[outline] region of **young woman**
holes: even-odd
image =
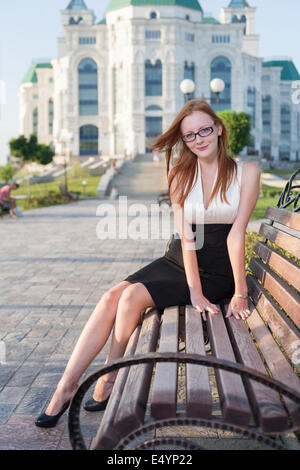
[[[160,310],[172,305],[193,305],[202,315],[205,321],[207,312],[213,315],[220,313],[217,304],[224,298],[231,298],[227,315],[244,320],[250,315],[247,300],[247,287],[245,275],[245,234],[247,225],[258,198],[260,178],[260,169],[254,162],[239,163],[227,155],[228,135],[223,122],[204,100],[194,99],[186,103],[176,117],[168,130],[156,139],[153,149],[166,154],[169,189],[178,234],[172,237],[167,247],[165,255],[144,267],[107,291],[100,300],[81,334],[61,379],[47,409],[36,419],[36,426],[53,427],[67,408],[80,378],[95,357],[102,349],[113,330],[111,346],[107,361],[123,356],[130,336],[140,320],[141,311],[148,307],[156,307]],[[117,373],[110,373],[99,379],[95,388],[93,398],[85,404],[85,409],[92,411],[105,408]],[[172,154],[176,147],[178,159],[170,170],[170,165]],[[197,233],[203,236],[203,243],[199,243]]]

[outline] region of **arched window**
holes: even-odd
[[[194,81],[195,83],[195,67],[194,63],[191,63],[189,66],[187,61],[185,61],[184,66],[184,79],[190,79]],[[190,99],[194,98],[195,94],[195,92],[194,92],[190,94],[189,95],[189,99]]]
[[[223,92],[219,96],[219,103],[216,102],[216,96],[214,92],[210,91],[211,95],[211,103],[216,111],[221,111],[231,108],[231,62],[226,57],[220,56],[214,59],[211,64],[211,80],[215,78],[219,78],[223,80],[225,84],[225,88]]]
[[[286,139],[290,139],[291,135],[291,115],[290,106],[286,104],[282,104],[281,107],[280,119],[281,123],[281,137]]]
[[[154,11],[153,10],[150,14],[150,19],[156,19],[157,17],[157,13]]]
[[[246,24],[247,20],[245,15],[242,15],[240,19],[236,16],[238,15],[233,15],[232,18],[232,23],[245,23],[245,26],[243,30],[243,33],[245,36],[246,32]]]
[[[79,115],[98,115],[98,75],[97,64],[93,59],[87,58],[80,62],[78,69],[79,79]]]
[[[146,60],[145,65],[145,92],[146,96],[162,96],[162,63],[158,59],[154,65],[152,65],[150,60]]]
[[[248,87],[247,92],[247,112],[249,113],[251,120],[251,125],[254,129],[255,128],[256,114],[256,89],[253,87]]]
[[[98,154],[98,129],[96,126],[92,125],[85,125],[81,127],[80,128],[80,155],[94,155]]]
[[[34,135],[38,136],[38,108],[35,108],[33,111],[33,133]]]
[[[48,110],[49,128],[49,134],[52,135],[53,133],[53,123],[54,115],[53,100],[51,99],[50,98],[48,106]]]
[[[266,134],[271,134],[271,95],[267,95],[262,98],[262,115],[263,129],[263,133]]]

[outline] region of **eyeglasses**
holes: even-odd
[[[191,132],[181,137],[181,138],[185,143],[188,142],[193,142],[196,138],[197,134],[198,135],[201,137],[207,137],[213,133],[214,132],[215,124],[212,126],[200,129],[197,133]]]

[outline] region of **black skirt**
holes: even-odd
[[[191,305],[190,293],[185,273],[180,238],[175,238],[173,234],[167,244],[166,251],[164,255],[129,276],[123,280],[134,283],[140,282],[147,288],[158,310],[162,310],[167,307],[178,305]],[[211,303],[218,304],[223,298],[230,298],[234,293],[234,279],[226,242],[232,224],[206,224],[202,227],[204,236],[202,248],[196,249],[199,271],[203,294]],[[199,226],[192,225],[193,231],[198,230]]]

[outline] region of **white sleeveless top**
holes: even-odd
[[[229,205],[224,200],[222,203],[220,196],[220,190],[218,193],[213,199],[207,209],[204,208],[201,175],[201,167],[198,159],[198,178],[193,188],[186,199],[184,205],[184,212],[186,220],[191,224],[233,224],[237,214],[240,199],[240,195],[242,172],[243,162],[239,161],[237,162],[237,176],[234,175],[233,179],[226,193],[226,195]],[[217,178],[217,171],[216,173],[212,187],[213,189]]]

